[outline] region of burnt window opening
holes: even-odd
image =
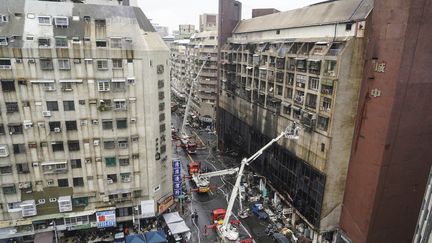
[[[96,40],[96,47],[102,47],[100,48],[107,47],[107,41],[105,40]]]
[[[352,23],[347,23],[345,26],[346,31],[350,31],[352,28]]]

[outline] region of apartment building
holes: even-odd
[[[185,100],[189,96],[191,85],[194,79],[197,79],[192,94],[191,106],[194,120],[198,123],[211,126],[213,125],[216,113],[217,85],[217,59],[218,55],[217,40],[217,30],[199,32],[193,35],[188,39],[176,40],[171,46],[171,85],[173,94],[181,100]],[[205,60],[205,64],[199,73],[200,69]]]
[[[216,30],[217,28],[217,14],[203,14],[199,16],[199,30],[200,32],[212,30]]]
[[[141,10],[136,7],[84,4],[69,2],[53,2],[14,0],[0,0],[0,182],[0,239],[33,235],[39,232],[55,230],[59,231],[96,227],[101,228],[113,226],[117,223],[161,213],[172,203],[171,143],[167,141],[170,131],[168,49]],[[148,206],[139,208],[140,203]]]
[[[252,154],[294,122],[301,126],[300,139],[296,141],[283,140],[262,155],[251,167],[263,174],[292,207],[292,223],[297,226],[303,225],[305,236],[317,242],[331,241],[339,237],[338,230],[353,135],[361,82],[366,43],[367,21],[373,5],[373,0],[347,0],[345,1],[330,1],[290,11],[272,14],[240,21],[232,31],[232,35],[221,48],[220,91],[217,114],[220,149],[236,148],[245,155]],[[230,4],[220,4],[220,13],[226,12],[223,6]]]
[[[170,61],[171,91],[173,96],[180,101],[185,101],[187,96],[190,95],[186,91],[186,83],[188,83],[189,76],[186,71],[187,69],[187,65],[189,62],[188,57],[189,59],[189,47],[190,39],[183,39],[181,40],[175,40],[171,43],[170,48]]]
[[[187,24],[182,24],[180,25],[179,26],[178,33],[176,37],[178,39],[182,39],[189,38],[196,32],[195,29],[195,25]]]

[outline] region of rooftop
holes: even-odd
[[[235,29],[233,33],[241,33],[256,32],[268,30],[293,28],[311,26],[349,22],[366,19],[373,7],[373,0],[332,0],[297,9],[263,16],[245,20],[242,20]]]

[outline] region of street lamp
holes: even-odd
[[[51,221],[50,225],[53,225],[55,234],[55,242],[58,243],[57,226],[56,228],[55,218],[53,221]]]

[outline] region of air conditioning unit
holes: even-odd
[[[136,118],[131,118],[131,123],[135,123],[136,122]]]
[[[115,182],[110,178],[107,179],[107,184],[112,184]]]
[[[53,86],[47,86],[46,89],[46,91],[54,91],[57,89]]]
[[[91,163],[93,161],[90,159],[85,159],[85,163]]]
[[[51,117],[51,111],[43,111],[42,114],[44,117]]]
[[[21,206],[22,210],[22,216],[25,217],[33,216],[37,215],[37,212],[35,200],[26,200],[28,201],[23,201],[20,206]]]
[[[54,128],[54,130],[55,133],[60,133],[61,131],[62,130],[58,127]]]
[[[30,182],[19,182],[18,184],[18,188],[21,189],[30,188],[31,185]]]
[[[93,142],[94,146],[99,146],[100,142],[100,140],[94,140]]]
[[[32,165],[34,167],[38,167],[39,165],[39,163],[37,162],[33,162]]]
[[[49,198],[49,202],[57,202],[57,198]]]
[[[98,125],[98,122],[100,121],[96,120],[92,120],[92,124],[94,125]]]

